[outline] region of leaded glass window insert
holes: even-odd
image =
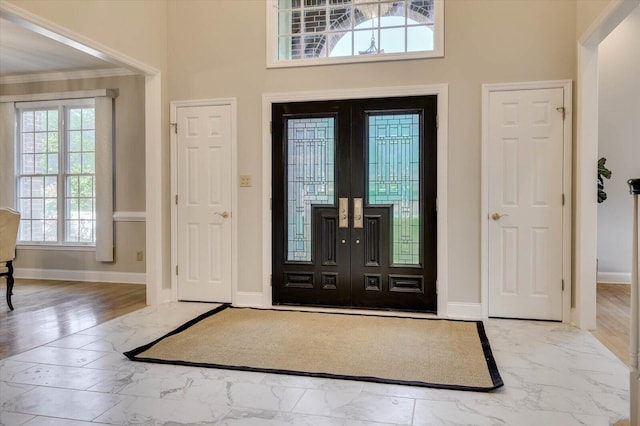
[[[268,66],[309,65],[336,62],[350,62],[443,56],[444,0],[406,0],[402,1],[384,0],[268,0],[268,37],[273,41],[268,50]]]
[[[420,265],[421,226],[420,219],[421,196],[420,143],[420,114],[416,113],[407,114],[392,114],[368,115],[368,187],[367,196],[369,205],[392,205],[392,264]]]
[[[312,230],[311,226],[312,214],[311,209],[313,205],[335,205],[335,117],[315,117],[313,118],[291,118],[286,120],[287,154],[287,261],[311,261],[312,251]]]

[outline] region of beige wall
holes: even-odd
[[[169,2],[169,87],[171,100],[182,100],[237,96],[239,129],[239,174],[253,174],[254,187],[239,189],[239,273],[240,291],[261,291],[261,225],[261,95],[266,92],[277,92],[444,83],[450,84],[449,123],[449,230],[449,300],[457,302],[480,302],[480,197],[481,85],[487,83],[575,78],[576,2],[551,0],[524,1],[458,0],[446,2],[445,57],[436,59],[265,70],[265,7],[261,0],[217,0],[209,1]]]
[[[239,144],[239,174],[253,174],[254,187],[239,189],[239,263],[240,267],[239,286],[241,291],[261,291],[261,130],[261,94],[273,92],[446,83],[450,84],[449,175],[449,300],[460,302],[478,302],[480,298],[480,193],[481,83],[560,79],[575,79],[575,40],[608,2],[595,0],[542,0],[530,1],[498,0],[449,0],[446,4],[445,57],[437,59],[265,70],[265,9],[263,0],[143,1],[3,0],[17,5],[78,33],[159,69],[163,76],[163,105],[165,118],[169,101],[225,97],[238,98]],[[168,192],[168,137],[163,134],[163,194]]]
[[[609,4],[613,3],[616,0],[577,0],[576,9],[576,38],[579,40]]]
[[[167,17],[165,0],[92,0],[88,1],[68,0],[2,0],[3,3],[10,3],[96,42],[155,68],[162,72],[166,71],[166,33]]]
[[[45,82],[22,84],[0,85],[0,95],[13,95],[95,89],[118,89],[119,94],[115,101],[115,118],[116,122],[114,168],[114,210],[122,212],[143,212],[145,208],[145,139],[144,130],[145,126],[144,103],[145,95],[144,78],[140,76],[128,76],[93,79]],[[145,222],[115,222],[115,240],[116,254],[114,263],[95,262],[95,252],[36,250],[18,250],[18,257],[14,265],[18,268],[34,268],[128,272],[145,272],[145,262],[136,261],[136,251],[145,251]]]

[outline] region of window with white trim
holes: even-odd
[[[17,185],[17,206],[22,215],[18,237],[20,244],[95,245],[96,239],[96,124],[95,99],[82,99],[39,102],[26,102],[17,104]]]
[[[379,0],[268,0],[267,24],[269,45],[267,50],[268,58],[267,62],[270,67],[326,64],[331,63],[393,60],[443,56],[444,12],[444,0],[405,0],[401,1]]]

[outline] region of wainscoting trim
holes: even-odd
[[[102,271],[76,270],[46,269],[26,268],[15,268],[14,275],[16,278],[25,279],[60,280],[91,282],[119,283],[140,284],[146,284],[146,273]]]
[[[245,292],[237,291],[235,297],[233,305],[239,307],[263,307],[263,292]]]
[[[118,211],[113,213],[113,222],[146,222],[146,211]]]
[[[469,303],[449,302],[447,306],[447,317],[455,319],[465,319],[482,320],[482,305],[479,303]]]

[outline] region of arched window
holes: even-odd
[[[270,43],[268,66],[318,65],[326,63],[405,59],[443,56],[443,0],[410,0],[400,1],[378,0],[269,0],[268,24]]]

